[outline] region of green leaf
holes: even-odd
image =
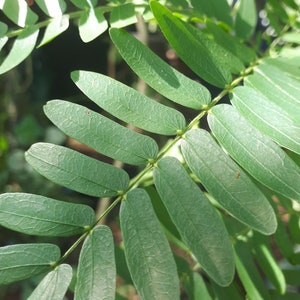
[[[221,286],[226,286],[230,284],[233,278],[234,272],[234,261],[232,247],[225,227],[217,213],[208,200],[189,176],[179,161],[172,157],[167,157],[160,160],[154,170],[154,179],[155,185],[165,206],[167,209],[172,220],[176,226],[183,240],[189,248],[208,275]]]
[[[3,247],[0,248],[0,284],[7,284],[29,278],[34,276],[51,270],[52,265],[60,258],[60,249],[56,245],[50,244],[20,244],[16,245],[12,245]]]
[[[45,113],[52,122],[65,133],[99,152],[116,160],[133,165],[146,165],[149,159],[154,159],[157,155],[158,151],[158,147],[155,141],[150,137],[134,132],[103,116],[82,106],[64,101],[60,100],[52,100],[44,106]]]
[[[251,175],[260,182],[271,189],[289,198],[300,201],[300,169],[294,162],[282,149],[245,120],[231,105],[221,104],[212,108],[211,113],[208,117],[209,126],[219,142],[226,150],[233,159],[240,165]]]
[[[1,65],[0,66],[0,74],[2,74],[8,71],[13,68],[19,64],[31,53],[35,46],[35,45],[38,35],[39,30],[37,26],[30,26],[22,31],[15,41],[9,53],[5,58]]]
[[[206,35],[199,30],[189,24],[185,23],[173,16],[169,10],[157,2],[152,0],[150,4],[154,15],[163,33],[170,44],[185,63],[198,75],[206,81],[218,87],[222,88],[231,82],[232,79],[230,70],[224,62],[227,56],[228,52],[221,48],[214,42],[207,38]],[[187,51],[187,49],[192,49],[192,51]]]
[[[135,286],[141,299],[157,299],[172,300],[179,299],[179,282],[175,262],[167,240],[163,233],[161,228],[152,208],[150,199],[145,190],[140,189],[136,189],[129,192],[126,198],[121,204],[120,219],[127,263]]]
[[[104,32],[105,32],[108,27],[107,21],[106,20],[101,9],[95,9],[91,6],[89,9],[84,12],[81,16],[79,20],[79,35],[83,42],[87,43],[93,40],[103,33]]]
[[[67,15],[62,15],[64,16],[59,16],[55,18],[51,19],[50,23],[49,24],[46,28],[43,38],[37,47],[38,48],[48,43],[65,31],[69,26],[69,16]]]
[[[28,163],[38,172],[50,180],[56,183],[82,193],[93,196],[104,197],[109,197],[116,196],[121,191],[127,189],[129,182],[129,175],[123,170],[89,157],[70,149],[64,147],[46,143],[36,143],[25,153],[25,157]]]
[[[97,3],[98,0],[70,0],[75,6],[81,9],[85,9],[87,8],[94,7]]]
[[[40,8],[49,16],[53,18],[55,18],[61,16],[63,16],[62,15],[66,9],[66,2],[65,4],[64,0],[50,0],[52,1],[46,0],[35,0],[35,1]]]
[[[241,289],[241,287],[234,281],[230,286],[226,287],[221,287],[213,282],[211,282],[211,288],[215,296],[214,300],[240,300],[245,299],[242,294]],[[203,299],[198,299],[201,300]]]
[[[284,294],[286,291],[286,284],[284,275],[281,269],[278,265],[271,250],[271,246],[268,238],[265,237],[257,233],[254,233],[253,238],[253,246],[255,257],[261,269],[276,289],[280,294]]]
[[[219,202],[224,209],[241,222],[264,234],[271,234],[275,232],[276,228],[276,218],[273,210],[267,199],[246,174],[217,144],[207,131],[199,129],[195,129],[187,133],[181,145],[183,155],[190,168],[199,179],[209,193],[213,196],[215,200]]]
[[[112,234],[109,228],[101,225],[94,228],[84,242],[82,249],[80,253],[75,294],[75,299],[93,300],[94,299],[114,299],[116,283],[116,273],[113,238]]]
[[[110,21],[111,27],[120,28],[133,24],[137,22],[135,9],[133,4],[131,3],[127,3],[123,5],[114,6],[112,9],[110,16]]]
[[[0,3],[0,8],[3,12],[10,20],[16,24],[21,27],[25,27],[25,25],[29,23],[33,24],[37,21],[38,17],[29,7],[25,0],[2,0]]]
[[[102,108],[119,119],[148,131],[155,133],[167,135],[174,135],[179,131],[183,130],[185,126],[185,120],[183,115],[174,109],[165,106],[141,94],[135,90],[107,76],[91,72],[83,71],[76,71],[71,74],[72,79],[81,90],[93,101]]]
[[[245,40],[247,40],[253,33],[255,29],[257,22],[257,12],[255,2],[255,0],[240,0],[238,4],[238,9],[235,22],[235,31],[237,36]]]
[[[255,68],[253,75],[248,76],[245,80],[245,85],[249,86],[257,90],[267,97],[268,100],[273,102],[279,106],[283,109],[299,124],[300,106],[300,100],[299,96],[300,86],[299,80],[294,79],[276,67],[269,65],[265,64],[261,64]]]
[[[255,127],[280,145],[297,153],[300,154],[300,121],[293,120],[285,110],[284,108],[270,101],[257,91],[249,87],[237,87],[232,92],[233,96],[231,101],[238,111],[242,115]]]
[[[8,37],[4,36],[0,38],[0,52],[5,45],[8,40]]]
[[[12,230],[32,235],[51,236],[68,236],[84,232],[84,230],[92,224],[94,220],[94,213],[93,209],[86,205],[68,203],[41,196],[31,194],[19,193],[6,193],[1,195],[0,196],[0,224],[3,226]]]
[[[237,57],[243,62],[245,63],[249,63],[255,60],[256,59],[256,55],[255,51],[251,48],[247,47],[245,44],[241,43],[239,39],[236,37],[226,32],[219,26],[207,19],[206,24],[207,28],[209,32],[209,33],[213,34],[214,39],[217,43],[228,51],[235,55]]]
[[[71,281],[72,277],[72,267],[67,264],[62,264],[57,267],[52,271],[46,275],[33,292],[27,300],[34,300],[63,299],[66,292]]]
[[[260,300],[266,300],[271,299],[269,294],[265,286],[264,287],[264,282],[255,266],[252,256],[250,252],[249,246],[244,242],[237,240],[235,244],[235,252],[236,266],[237,272],[242,283],[247,293],[247,298],[251,299]]]
[[[8,28],[7,24],[6,24],[2,22],[0,22],[0,38],[5,37],[3,36],[7,33],[8,29]],[[0,49],[1,51],[1,47]]]
[[[289,232],[291,237],[295,243],[300,244],[300,220],[298,215],[296,214],[292,214],[292,212],[289,216],[288,226]]]
[[[170,66],[156,55],[148,48],[131,35],[125,31],[114,28],[110,28],[110,34],[111,38],[121,55],[137,75],[160,94],[181,105],[199,110],[205,106],[210,102],[211,98],[209,91],[202,85],[190,79]]]
[[[207,1],[191,0],[191,3],[193,7],[201,13],[204,14],[209,17],[219,19],[217,20],[222,21],[230,25],[232,24],[232,19],[230,15],[230,7],[228,4],[227,0],[211,0]]]

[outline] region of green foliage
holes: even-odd
[[[104,4],[89,0],[36,0],[35,8],[45,19],[41,21],[24,0],[2,0],[0,8],[10,22],[0,23],[1,75],[17,66],[33,51],[37,41],[40,48],[68,29],[71,21],[75,21],[81,40],[86,43],[93,41],[109,28],[109,36],[122,57],[136,74],[166,99],[161,103],[108,76],[83,70],[72,71],[71,77],[76,86],[101,109],[101,114],[84,106],[60,100],[49,101],[44,107],[45,115],[64,133],[109,158],[136,167],[134,174],[124,168],[94,159],[69,148],[48,143],[35,143],[25,154],[27,162],[39,173],[53,182],[79,193],[95,197],[111,198],[111,204],[98,216],[87,204],[69,203],[38,195],[22,193],[5,193],[0,196],[0,224],[8,229],[34,236],[57,238],[78,235],[62,256],[57,245],[44,243],[15,244],[0,248],[0,284],[8,284],[39,275],[45,276],[28,299],[62,299],[68,288],[74,292],[76,299],[124,299],[122,291],[132,284],[142,299],[180,299],[183,293],[192,299],[293,299],[295,295],[287,291],[287,285],[299,285],[293,276],[299,275],[297,269],[283,270],[275,258],[274,247],[290,264],[299,265],[299,254],[293,247],[299,243],[300,156],[300,89],[299,14],[297,0],[267,1],[265,8],[276,36],[267,36],[266,31],[256,32],[257,16],[255,1],[241,0],[232,9],[226,0],[210,1],[190,1],[180,0],[158,1],[108,1]],[[132,35],[121,28],[138,22],[137,13],[152,25],[157,24],[170,45],[201,82],[196,82],[170,66]],[[113,239],[112,226],[98,225],[114,209],[122,232],[122,244]],[[65,263],[75,249],[79,251],[78,268]],[[282,209],[289,216],[288,220],[281,218]],[[272,282],[271,289],[264,281]],[[140,132],[132,131],[134,125]]]

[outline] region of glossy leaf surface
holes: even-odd
[[[115,295],[116,281],[116,272],[114,252],[114,243],[112,234],[109,228],[105,226],[96,226],[85,240],[80,253],[76,285],[75,294],[75,299],[91,300],[96,299],[114,299]]]
[[[217,44],[210,40],[199,30],[173,16],[169,10],[157,2],[153,0],[150,4],[154,15],[163,33],[170,44],[185,63],[198,75],[206,81],[218,87],[223,87],[231,82],[231,73],[227,65],[222,61],[224,58],[224,52],[220,50],[219,46]],[[193,49],[193,51],[185,51],[188,49]]]
[[[67,264],[62,264],[57,267],[52,271],[48,273],[35,289],[28,299],[29,300],[35,300],[40,299],[38,300],[59,299],[63,299],[66,292],[71,281],[72,277],[72,267]]]
[[[0,248],[0,284],[6,284],[22,280],[51,270],[51,265],[55,262],[60,258],[60,249],[56,245],[50,244],[37,244],[21,244],[6,246]]]
[[[230,155],[236,161],[251,175],[263,184],[275,191],[289,198],[300,200],[300,169],[286,153],[266,136],[261,133],[241,116],[232,106],[223,104],[215,106],[208,118],[209,126],[219,142],[226,150]]]
[[[243,116],[254,126],[263,133],[270,137],[274,141],[280,145],[297,153],[300,154],[300,116],[298,122],[290,117],[284,108],[268,100],[264,95],[249,87],[238,87],[233,90],[233,96],[231,100],[232,103]]]
[[[221,205],[229,213],[243,223],[265,234],[271,234],[275,232],[277,223],[274,212],[266,197],[262,193],[253,183],[243,170],[220,148],[215,141],[207,131],[199,129],[195,129],[187,133],[183,141],[181,146],[184,158],[192,171],[200,180],[207,190]]]
[[[139,189],[135,189],[128,193],[126,199],[121,203],[120,220],[123,237],[126,258],[129,270],[136,288],[141,299],[152,299],[179,300],[179,280],[177,274],[176,265],[167,240],[163,233],[159,223],[155,215],[148,195],[145,190]]]
[[[139,93],[135,90],[113,79],[103,75],[91,72],[83,71],[72,72],[72,79],[81,90],[93,101],[102,108],[119,119],[148,131],[155,133],[167,135],[175,135],[178,130],[182,130],[185,126],[185,120],[182,114],[174,109],[165,106]]]
[[[177,159],[171,157],[167,157],[162,159],[158,162],[157,167],[154,171],[154,182],[162,200],[167,209],[183,240],[193,253],[200,264],[210,277],[220,285],[225,286],[230,284],[233,278],[234,272],[234,262],[232,248],[229,238],[223,223],[209,201],[191,179]]]
[[[134,132],[103,116],[82,106],[65,101],[59,100],[53,100],[44,105],[44,112],[53,123],[65,133],[99,152],[116,160],[135,165],[146,165],[149,159],[154,159],[157,155],[158,151],[158,147],[155,141],[150,137]]]
[[[1,195],[0,196],[0,224],[3,226],[12,230],[32,235],[49,236],[68,236],[81,233],[94,222],[94,213],[93,209],[86,205],[69,203],[48,198],[32,194],[18,193],[6,193]]]
[[[64,147],[46,143],[38,143],[33,145],[32,145],[25,155],[27,162],[36,170],[41,174],[50,180],[56,183],[82,193],[93,196],[109,197],[117,195],[119,191],[125,190],[128,186],[129,180],[128,174],[123,170],[97,160],[93,159],[73,150]]]
[[[89,9],[84,12],[81,16],[79,20],[79,34],[83,42],[87,43],[93,40],[103,33],[104,32],[105,32],[108,27],[107,21],[106,20],[101,9],[95,9],[91,6]]]
[[[151,51],[150,49],[124,30],[113,28],[110,31],[110,35],[119,52],[135,73],[154,89],[162,95],[177,103],[190,108],[201,109],[210,102],[211,98],[209,91],[203,86],[195,81],[188,78],[165,62]]]
[[[8,54],[4,59],[1,65],[0,66],[0,74],[2,74],[8,71],[13,68],[19,64],[31,53],[35,46],[35,45],[38,35],[39,30],[38,27],[32,26],[23,30],[21,34],[18,36]]]

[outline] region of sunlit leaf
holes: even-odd
[[[200,264],[210,277],[220,285],[225,286],[229,285],[233,279],[234,271],[234,261],[232,247],[224,225],[213,207],[208,200],[188,175],[181,164],[177,159],[170,157],[166,157],[159,161],[154,171],[154,182],[162,200],[167,209],[172,220],[176,226],[183,240],[193,253]]]
[[[66,292],[71,281],[72,277],[72,267],[66,264],[62,264],[57,267],[52,271],[45,276],[44,278],[35,289],[31,295],[26,299],[30,300],[34,300],[38,299],[40,300],[55,299],[63,299]]]
[[[116,284],[116,273],[113,238],[112,234],[109,228],[105,226],[96,226],[91,232],[84,242],[82,249],[80,253],[76,285],[75,294],[75,299],[91,300],[96,299],[114,299]]]
[[[21,244],[6,246],[0,248],[0,284],[6,284],[18,281],[35,276],[36,275],[44,273],[51,270],[52,265],[60,258],[60,249],[56,245],[50,244],[40,244]]]
[[[66,8],[66,4],[64,0],[50,0],[52,1],[46,0],[35,0],[35,1],[40,8],[49,16],[53,18],[61,16],[64,12]]]
[[[4,22],[0,22],[0,38],[2,38],[7,32],[8,28],[7,24],[3,23]],[[1,51],[1,46],[0,49]]]
[[[46,143],[36,143],[26,152],[25,156],[28,163],[41,174],[50,180],[56,183],[82,193],[93,196],[109,197],[117,195],[119,191],[125,190],[128,186],[129,180],[128,174],[123,170],[89,157],[70,149],[64,147]]]
[[[267,199],[259,189],[255,186],[251,180],[241,168],[219,147],[215,141],[207,131],[199,129],[195,129],[187,133],[183,141],[181,146],[184,158],[193,172],[200,180],[210,194],[220,203],[222,207],[241,222],[265,234],[270,234],[275,232],[276,228],[276,218],[273,210]]]
[[[112,28],[110,31],[110,35],[119,52],[136,74],[144,80],[148,84],[159,93],[173,101],[182,105],[196,109],[201,109],[210,102],[211,98],[209,91],[202,85],[190,79],[179,72],[157,56],[148,48],[131,35],[125,31]]]
[[[148,131],[160,134],[169,135],[174,135],[185,127],[185,120],[182,114],[176,110],[165,106],[139,93],[135,90],[109,77],[96,73],[84,71],[76,71],[71,74],[73,80],[80,89],[93,101],[102,108],[116,117],[126,122],[134,125]]]
[[[67,236],[82,233],[88,226],[92,225],[94,218],[94,210],[88,206],[80,204],[75,204],[59,201],[41,196],[31,194],[19,193],[6,193],[1,195],[0,196],[0,224],[5,227],[16,231],[31,235],[54,236]]]
[[[103,15],[103,13],[101,9],[94,9],[91,7],[82,14],[79,20],[79,34],[83,42],[87,43],[93,40],[103,33],[104,32],[105,32],[108,27],[107,21],[106,20]]]
[[[127,263],[135,286],[141,299],[150,299],[179,300],[179,280],[177,274],[176,265],[166,238],[163,233],[158,221],[154,213],[149,197],[145,191],[141,189],[135,189],[128,193],[126,199],[122,202],[120,214],[120,219]]]
[[[68,15],[62,15],[64,16],[59,16],[57,17],[52,19],[49,24],[46,28],[43,38],[39,44],[38,47],[40,47],[48,43],[65,31],[69,26],[69,19]]]
[[[15,41],[10,51],[0,66],[0,74],[2,74],[8,71],[13,68],[19,64],[31,53],[35,46],[35,45],[38,35],[39,30],[37,26],[30,26],[22,31]]]
[[[120,28],[133,24],[137,22],[135,9],[133,4],[131,3],[127,3],[123,5],[114,6],[111,12],[110,17],[110,21],[111,27]]]
[[[138,165],[147,164],[149,159],[154,159],[157,155],[158,151],[158,147],[155,141],[151,138],[128,129],[109,119],[82,106],[65,101],[59,100],[53,100],[44,105],[44,110],[49,119],[59,128],[68,135],[74,138],[101,153],[112,158],[129,164]]]
[[[251,175],[260,182],[271,189],[287,197],[300,201],[300,169],[286,153],[266,136],[261,133],[241,116],[231,105],[221,104],[214,107],[208,117],[209,126],[219,142],[226,150],[232,158],[236,161]]]

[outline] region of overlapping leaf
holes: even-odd
[[[131,3],[124,3],[126,4],[115,6],[114,6],[111,12],[110,19],[111,28],[112,27],[119,28],[127,26],[133,24],[137,22],[135,8],[133,4]]]
[[[31,26],[29,27],[24,29],[17,38],[14,43],[8,54],[5,58],[0,66],[0,74],[2,74],[8,71],[13,68],[19,64],[31,53],[35,46],[35,45],[38,35],[39,30],[37,26]]]
[[[169,10],[157,2],[153,0],[150,4],[154,15],[162,31],[170,44],[185,63],[197,74],[206,81],[216,86],[221,88],[230,83],[232,79],[230,69],[226,60],[230,55],[225,49],[221,48],[214,42],[209,39],[199,30],[173,16]],[[191,49],[191,51],[187,51],[187,49]],[[231,67],[235,67],[233,64]]]
[[[174,135],[185,127],[185,120],[183,115],[176,110],[165,106],[139,93],[135,90],[115,80],[101,74],[84,71],[76,71],[72,73],[72,79],[81,90],[93,101],[108,112],[120,119],[126,122],[134,125],[148,131],[160,134],[169,135]]]
[[[300,168],[287,155],[283,150],[249,123],[230,105],[221,104],[214,107],[208,118],[209,126],[219,142],[233,158],[236,161],[250,174],[264,185],[285,196],[300,201]]]
[[[96,299],[114,299],[115,295],[116,281],[116,272],[114,252],[114,244],[112,234],[109,228],[105,226],[98,226],[93,229],[87,238],[86,238],[80,253],[75,294],[75,299],[91,300]]]
[[[196,109],[201,109],[210,102],[211,98],[209,91],[202,85],[188,78],[165,62],[157,56],[148,48],[131,35],[123,30],[112,28],[110,31],[110,35],[119,52],[136,74],[140,77],[155,90],[164,96],[175,102],[188,107]]]
[[[270,234],[275,232],[276,228],[276,218],[273,210],[267,199],[246,174],[217,144],[207,131],[199,129],[195,129],[187,133],[181,147],[185,159],[193,173],[197,176],[210,194],[220,203],[222,207],[241,222],[265,234]]]
[[[220,285],[225,286],[229,285],[233,279],[234,271],[234,262],[232,249],[227,232],[221,220],[215,210],[186,172],[181,164],[177,159],[171,157],[167,157],[160,160],[154,171],[154,182],[163,202],[167,209],[183,240],[193,253],[200,264],[210,277]]]
[[[66,292],[71,281],[72,277],[72,267],[67,264],[62,264],[57,267],[52,271],[46,275],[33,292],[29,297],[28,300],[33,300],[40,299],[38,300],[47,299],[63,299]]]
[[[7,284],[28,278],[51,270],[52,264],[57,261],[60,257],[60,249],[56,245],[50,244],[41,244],[37,243],[35,244],[21,244],[6,246],[0,248],[0,284]]]
[[[295,120],[299,125],[300,105],[300,101],[299,97],[300,85],[299,80],[294,79],[290,76],[278,68],[268,64],[261,64],[255,68],[253,75],[248,76],[245,80],[245,85],[253,88],[261,92],[268,100],[273,102],[283,109],[288,113],[290,117],[295,119]]]
[[[36,143],[26,152],[25,156],[28,163],[41,174],[50,180],[56,183],[82,193],[93,196],[108,197],[117,195],[119,191],[125,190],[128,186],[129,182],[129,175],[123,170],[97,160],[88,157],[75,151],[64,147],[46,143]]]
[[[59,201],[41,196],[31,194],[19,193],[6,193],[1,195],[0,196],[0,224],[5,227],[25,234],[47,236],[67,236],[81,233],[94,222],[94,210],[88,206],[80,204],[75,204]]]
[[[152,208],[150,199],[145,190],[139,189],[135,189],[128,193],[126,199],[122,202],[120,214],[120,219],[127,263],[135,286],[141,299],[152,299],[179,300],[179,280],[177,274],[176,265],[166,238],[163,233],[161,228]]]
[[[46,0],[35,0],[35,1],[40,8],[49,16],[53,18],[55,18],[61,16],[65,12],[66,8],[66,4],[64,0],[50,0],[52,1]]]
[[[54,100],[47,103],[44,108],[45,113],[52,122],[65,133],[101,153],[112,158],[129,164],[138,165],[147,164],[148,160],[156,158],[158,151],[158,147],[155,141],[151,138],[147,136],[139,134],[122,126],[111,120],[82,106],[64,101],[60,100]]]
[[[300,116],[298,122],[290,117],[284,108],[268,100],[264,95],[249,87],[238,87],[233,90],[233,96],[231,101],[237,109],[250,123],[263,133],[270,137],[274,141],[280,145],[297,153],[300,154]]]

